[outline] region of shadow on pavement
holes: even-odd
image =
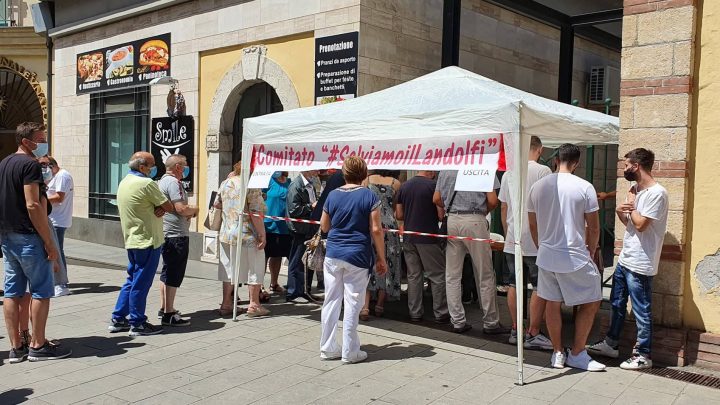
[[[29,396],[33,394],[34,390],[27,388],[20,388],[18,389],[13,389],[0,393],[0,404],[17,404],[22,403],[27,401]]]
[[[98,357],[102,358],[122,355],[128,352],[128,349],[141,347],[146,344],[134,340],[126,334],[121,335],[77,337],[64,338],[59,342],[64,346],[68,346],[73,352],[71,358],[94,357]]]
[[[119,291],[122,287],[111,285],[105,285],[101,283],[71,283],[69,286],[71,290],[74,295],[78,294],[95,293],[107,293]]]
[[[164,326],[164,333],[169,334],[192,332],[197,332],[198,330],[207,331],[219,330],[225,326],[225,322],[212,322],[218,320],[227,319],[227,317],[223,317],[216,310],[202,310],[191,313],[183,313],[182,317],[190,320],[191,325],[186,327],[172,327]]]

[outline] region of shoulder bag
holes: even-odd
[[[215,205],[216,199],[221,198],[217,192],[213,191],[211,196],[210,203],[207,216],[204,222],[205,228],[212,231],[219,231],[221,227],[222,223],[222,209],[216,208]]]

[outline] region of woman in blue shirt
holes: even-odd
[[[371,268],[374,264],[376,274],[383,275],[387,270],[383,232],[379,210],[380,202],[377,196],[367,188],[361,186],[362,181],[367,177],[367,165],[360,157],[350,156],[344,160],[342,170],[346,184],[330,193],[324,206],[321,221],[321,230],[328,234],[326,255],[324,263],[325,296],[321,316],[321,338],[320,357],[324,360],[342,359],[343,363],[356,363],[367,359],[367,352],[361,351],[357,328],[360,310],[363,306]],[[344,300],[343,337],[341,347],[336,340],[337,324]],[[373,244],[375,249],[375,257],[373,257]]]
[[[279,294],[285,291],[283,287],[278,284],[278,278],[283,257],[288,257],[292,239],[285,221],[265,218],[264,223],[266,231],[266,238],[265,255],[270,269],[271,277],[270,290]],[[271,180],[268,188],[263,191],[266,196],[266,215],[282,217],[286,217],[286,200],[288,187],[290,183],[287,171],[274,173]]]

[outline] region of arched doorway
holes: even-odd
[[[283,111],[283,106],[274,88],[265,82],[259,82],[246,89],[242,94],[236,110],[233,123],[232,140],[232,160],[233,164],[241,159],[242,145],[243,119],[260,116],[271,113]]]
[[[29,121],[44,123],[44,111],[40,100],[35,90],[27,78],[21,75],[17,72],[4,67],[0,67],[0,159],[14,152],[17,148],[14,138],[15,131],[18,124]]]

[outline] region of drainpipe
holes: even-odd
[[[52,133],[53,133],[52,126],[53,108],[52,110],[53,102],[53,74],[52,70],[53,64],[53,42],[49,35],[46,35],[47,59],[47,131],[47,137],[51,147],[53,142]]]

